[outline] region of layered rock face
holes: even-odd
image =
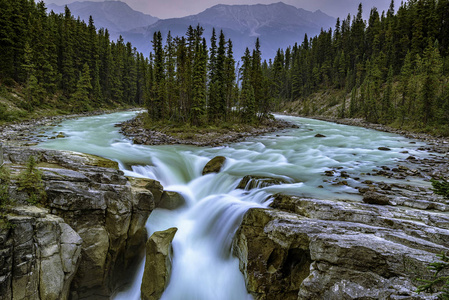
[[[19,206],[13,208],[7,218],[9,227],[0,229],[0,299],[47,299],[51,300],[68,299],[70,285],[80,262],[82,238],[61,218],[49,214],[48,210],[30,206]]]
[[[73,277],[69,295],[71,299],[108,299],[130,261],[143,253],[147,234],[145,228],[145,223],[155,204],[151,190],[158,195],[162,194],[162,187],[153,181],[144,179],[127,179],[117,167],[116,163],[102,158],[78,153],[20,148],[5,148],[5,161],[11,169],[12,177],[20,171],[31,154],[39,160],[38,168],[43,171],[43,179],[47,196],[46,211],[40,213],[39,217],[26,216],[11,220],[12,224],[20,224],[1,235],[8,237],[0,239],[0,247],[12,255],[1,262],[12,271],[2,276],[15,278],[22,273],[25,279],[21,286],[28,287],[24,292],[37,291],[41,294],[46,292],[42,282],[50,283],[55,282],[67,293],[71,277]],[[63,261],[57,262],[54,254],[67,255],[64,230],[72,232],[78,237],[75,244],[80,247],[77,257],[74,253],[71,270]],[[16,200],[15,205],[26,204],[27,195],[18,190],[13,179],[10,189],[11,198]],[[45,295],[28,295],[19,299],[62,299],[66,296],[52,297]],[[51,250],[42,250],[39,239],[43,239],[53,246]],[[1,285],[0,295],[9,295],[4,288],[7,285]],[[22,246],[24,253],[20,259],[15,261]],[[46,272],[44,268],[57,268],[56,272]],[[38,281],[32,276],[49,276]],[[21,232],[27,237],[16,241]],[[63,265],[58,270],[58,264]]]
[[[435,295],[416,294],[417,278],[429,278],[428,264],[436,259],[435,254],[449,249],[449,216],[442,212],[419,210],[403,206],[373,205],[358,202],[318,200],[284,196],[277,196],[272,205],[273,209],[252,209],[248,211],[235,237],[234,252],[240,259],[240,267],[245,276],[248,290],[257,299],[429,299],[436,299]]]

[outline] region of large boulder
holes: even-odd
[[[416,278],[429,279],[432,275],[427,266],[436,259],[436,254],[449,249],[449,217],[443,213],[430,212],[393,206],[374,206],[360,202],[320,200],[278,195],[271,204],[274,209],[250,209],[245,215],[241,225],[235,236],[234,253],[240,260],[240,268],[245,277],[247,289],[256,299],[434,299],[426,293],[416,294],[416,288],[420,283]]]
[[[222,156],[218,156],[216,157],[215,157],[208,162],[203,169],[202,174],[203,175],[205,175],[211,173],[219,173],[224,164],[226,160],[226,158]]]
[[[144,273],[141,288],[141,296],[143,300],[159,300],[169,282],[171,270],[172,242],[177,231],[177,228],[171,228],[164,231],[155,232],[148,240],[146,246],[146,257]]]

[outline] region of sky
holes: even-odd
[[[241,1],[229,0],[197,0],[193,1],[177,0],[120,0],[127,3],[133,9],[162,19],[182,17],[189,15],[196,14],[203,11],[208,8],[217,4],[268,4],[281,1],[279,0],[245,0]],[[391,0],[300,0],[282,0],[282,2],[311,11],[320,10],[329,15],[335,17],[345,18],[349,12],[352,16],[357,13],[358,4],[361,2],[363,6],[364,17],[368,18],[371,8],[375,6],[380,11],[388,9]],[[82,0],[44,0],[45,4],[54,3],[60,5]],[[400,5],[400,0],[395,0],[396,8]],[[102,0],[90,0],[93,1],[104,1]]]

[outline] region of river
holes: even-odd
[[[98,155],[117,161],[126,175],[155,179],[161,182],[165,190],[178,191],[185,199],[187,204],[175,210],[155,209],[147,221],[148,234],[173,227],[179,228],[172,245],[174,250],[172,274],[168,287],[161,298],[167,300],[252,299],[246,290],[243,276],[239,270],[238,261],[231,253],[232,239],[246,211],[253,207],[268,207],[271,194],[280,193],[323,199],[349,199],[361,201],[357,188],[363,181],[375,179],[368,174],[380,166],[392,166],[411,155],[421,157],[427,154],[416,149],[424,144],[397,135],[361,128],[296,117],[282,116],[277,117],[296,124],[297,128],[248,139],[242,142],[220,147],[201,147],[174,145],[158,146],[135,145],[123,136],[114,125],[134,117],[138,112],[121,112],[116,113],[64,121],[46,134],[55,135],[55,131],[64,133],[65,138],[47,140],[38,145],[43,148],[75,151]],[[281,179],[285,184],[253,189],[249,191],[235,188],[246,174]],[[140,299],[140,284],[143,272],[143,261],[131,286],[115,295],[113,299]],[[225,156],[227,160],[221,172],[201,176],[202,169],[209,160],[218,155]],[[339,184],[333,180],[344,172],[346,184]],[[326,176],[324,171],[332,171],[335,176]],[[381,151],[378,147],[388,147],[391,151]],[[314,137],[318,133],[326,137]]]

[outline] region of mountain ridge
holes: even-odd
[[[165,39],[169,30],[172,36],[184,36],[189,26],[197,26],[198,24],[204,28],[204,37],[209,41],[214,27],[217,32],[217,36],[222,29],[227,39],[233,40],[235,58],[240,58],[243,54],[246,47],[253,49],[257,37],[260,39],[262,57],[267,60],[275,56],[277,49],[292,46],[303,41],[305,33],[310,37],[320,34],[321,28],[326,30],[335,25],[336,19],[318,10],[313,12],[281,2],[269,4],[256,4],[252,5],[244,4],[231,5],[225,4],[218,4],[206,9],[200,13],[179,18],[159,19],[134,10],[125,3],[120,1],[106,1],[102,2],[84,1],[77,1],[67,5],[75,17],[79,17],[87,22],[92,14],[96,28],[108,28],[111,37],[114,41],[121,35],[125,41],[129,42],[147,57],[151,50],[151,42],[154,32],[160,31]],[[53,10],[57,13],[64,13],[64,6],[49,4],[47,10]]]
[[[235,47],[236,57],[241,57],[246,47],[253,49],[256,38],[260,38],[262,54],[264,58],[274,57],[277,49],[292,46],[297,42],[302,42],[305,34],[311,37],[319,34],[322,28],[327,29],[335,25],[336,19],[325,14],[321,11],[312,12],[281,2],[270,4],[234,5],[219,4],[211,7],[198,14],[179,18],[161,19],[146,27],[136,28],[126,32],[121,32],[124,38],[129,41],[145,54],[151,50],[151,40],[154,32],[161,31],[164,38],[170,30],[172,36],[181,36],[185,34],[189,25],[193,26],[200,25],[205,29],[204,35],[208,40],[214,27],[218,33],[222,29],[227,38],[231,38]]]
[[[105,1],[101,2],[89,1],[78,1],[67,4],[67,5],[71,12],[75,17],[79,17],[87,23],[91,14],[93,18],[95,26],[98,28],[107,28],[110,33],[114,33],[131,30],[131,29],[150,25],[159,20],[158,18],[132,9],[129,5],[121,1]],[[65,5],[48,4],[47,7],[48,11],[52,10],[56,13],[64,13]]]

